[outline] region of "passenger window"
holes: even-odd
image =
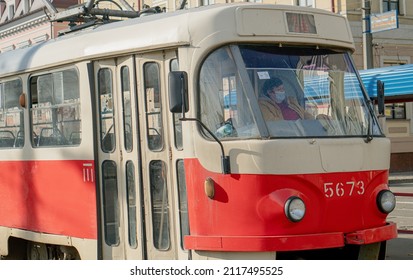
[[[115,115],[113,103],[114,95],[113,97],[112,75],[112,71],[107,68],[101,68],[98,73],[98,93],[100,97],[99,107],[100,113],[100,136],[101,148],[103,152],[109,153],[114,151],[116,147],[115,122]]]
[[[23,91],[22,87],[22,83],[20,79],[8,81],[0,84],[0,149],[21,148],[24,144],[24,112],[19,103],[19,98]]]
[[[161,151],[163,148],[163,131],[162,116],[161,95],[160,74],[159,67],[157,63],[152,62],[144,64],[144,85],[145,89],[146,111],[147,135],[148,146],[150,150],[155,151]]]
[[[163,161],[159,160],[155,160],[150,162],[149,170],[150,174],[150,189],[151,199],[152,215],[153,237],[154,247],[160,250],[165,250],[169,249],[170,245],[170,238],[169,229],[170,225],[169,220],[169,208],[166,175],[167,174],[166,165]]]
[[[132,134],[133,136],[131,109],[131,95],[129,73],[129,68],[125,66],[121,68],[121,87],[122,91],[123,109],[124,141],[124,147],[127,152],[131,152],[133,147],[133,141]]]
[[[52,146],[76,146],[80,144],[82,139],[81,128],[81,120],[80,101],[78,72],[74,69],[69,69],[49,74],[35,76],[30,79],[31,103],[31,114],[32,136],[31,138],[33,147]]]

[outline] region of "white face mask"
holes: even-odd
[[[285,100],[286,96],[285,91],[281,91],[279,92],[275,92],[275,102],[277,103],[281,103]]]

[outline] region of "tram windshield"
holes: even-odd
[[[292,47],[269,45],[232,45],[219,48],[210,54],[203,63],[199,76],[200,104],[200,119],[217,137],[223,139],[317,137],[363,137],[382,136],[377,120],[374,116],[372,107],[364,93],[348,52],[338,50],[304,47]]]

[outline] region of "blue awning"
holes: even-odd
[[[394,66],[387,67],[362,70],[359,71],[365,87],[368,93],[371,98],[377,98],[377,80],[384,82],[385,97],[395,98],[408,100],[409,99],[413,100],[413,64],[406,65]]]

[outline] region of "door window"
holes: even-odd
[[[182,123],[179,119],[183,117],[182,113],[174,113],[173,115],[174,133],[175,147],[179,150],[183,150],[183,146],[182,127]],[[178,59],[172,59],[170,63],[170,71],[178,71],[179,69]]]
[[[152,62],[144,64],[144,80],[145,92],[146,108],[147,136],[148,146],[150,150],[155,151],[161,151],[163,148],[163,132],[162,115],[161,98],[160,75],[159,64]]]
[[[99,106],[100,114],[100,138],[102,151],[107,152],[112,152],[116,149],[115,124],[115,119],[113,102],[113,98],[112,73],[110,69],[106,68],[101,68],[98,73],[98,91],[100,98]]]
[[[132,128],[132,119],[131,112],[132,114],[131,103],[131,97],[129,67],[125,66],[121,68],[121,85],[123,105],[123,123],[124,127],[123,131],[124,135],[124,147],[127,152],[131,152],[133,147],[133,141],[132,137],[133,133]]]
[[[169,229],[170,225],[169,220],[169,208],[167,188],[166,173],[167,175],[166,165],[163,161],[159,160],[155,160],[150,162],[150,189],[151,197],[152,219],[154,247],[160,250],[165,250],[169,249],[170,245],[170,238]]]
[[[118,193],[117,179],[116,162],[108,160],[102,163],[102,168],[103,198],[104,220],[104,225],[105,241],[107,245],[111,246],[115,246],[119,245],[119,216]]]
[[[135,169],[134,165],[132,161],[128,161],[126,164],[126,187],[128,216],[128,234],[129,244],[131,248],[137,248],[137,224],[136,213],[137,209],[136,204],[135,178]]]
[[[180,231],[181,248],[184,249],[183,241],[184,237],[184,236],[189,235],[189,224],[188,213],[187,196],[185,176],[184,163],[185,162],[181,159],[177,161],[177,176],[178,180],[179,206]]]

